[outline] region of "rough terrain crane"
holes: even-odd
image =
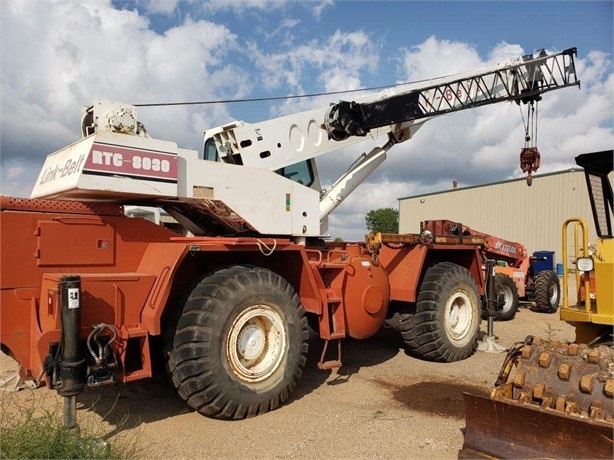
[[[426,360],[449,362],[467,358],[475,351],[485,290],[479,237],[436,238],[431,234],[388,235],[361,243],[333,243],[325,240],[327,216],[385,157],[391,146],[409,139],[430,117],[499,102],[533,105],[548,91],[579,85],[574,66],[575,48],[558,53],[525,56],[472,72],[405,85],[357,100],[253,124],[236,122],[206,132],[203,155],[151,137],[136,117],[136,107],[99,100],[83,113],[83,139],[47,157],[30,199],[1,197],[1,347],[19,362],[21,378],[47,384],[66,398],[69,413],[83,387],[151,378],[156,357],[163,357],[175,388],[188,405],[207,416],[237,420],[278,408],[296,387],[306,360],[311,325],[323,341],[319,368],[329,369],[341,366],[341,338],[368,338],[380,328],[393,304],[403,308],[402,334],[409,352]],[[362,157],[328,191],[322,192],[314,159],[318,156],[385,133],[386,142]],[[146,220],[124,216],[123,205],[160,206],[184,227],[182,236]]]

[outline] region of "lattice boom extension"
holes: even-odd
[[[557,89],[580,85],[575,69],[574,57],[576,53],[576,48],[571,48],[551,56],[541,52],[538,57],[526,56],[518,60],[518,63],[479,72],[471,72],[454,80],[419,88],[414,91],[396,96],[389,99],[365,104],[349,103],[349,107],[357,116],[354,121],[361,127],[365,135],[369,130],[383,125],[434,116],[504,101],[514,101],[519,104],[539,100],[541,94]]]

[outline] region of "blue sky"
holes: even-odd
[[[0,163],[2,195],[28,196],[46,155],[80,138],[80,110],[97,96],[129,103],[148,103],[269,97],[373,87],[440,76],[493,64],[501,59],[531,53],[540,48],[555,51],[577,46],[581,89],[571,88],[546,94],[540,109],[539,147],[542,154],[540,173],[569,168],[578,153],[608,148],[614,144],[613,19],[613,1],[480,1],[430,2],[410,1],[316,1],[246,0],[28,1],[6,0],[0,5],[1,25]],[[386,162],[331,216],[331,236],[362,240],[365,214],[371,209],[396,206],[399,197],[447,189],[455,179],[461,187],[519,177],[518,154],[523,144],[522,120],[517,107],[499,104],[430,120],[414,139],[392,149]],[[237,119],[254,122],[335,102],[340,96],[171,108],[141,108],[138,115],[154,137],[175,141],[181,147],[200,150],[203,130]],[[366,144],[323,157],[318,163],[326,186],[331,183],[359,154],[373,146]]]

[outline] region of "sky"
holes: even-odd
[[[614,147],[613,3],[609,1],[445,1],[124,0],[4,1],[0,3],[1,28],[0,35],[0,194],[28,197],[47,155],[79,139],[81,110],[97,97],[133,104],[266,98],[370,88],[438,77],[491,65],[504,58],[519,57],[543,48],[551,52],[577,47],[576,67],[581,86],[546,93],[539,108],[537,145],[542,155],[539,174],[573,168],[575,155]],[[387,207],[398,208],[398,198],[450,189],[454,180],[461,187],[495,182],[523,176],[517,161],[524,142],[523,112],[514,103],[501,103],[447,115],[428,121],[413,139],[393,147],[384,163],[356,191],[331,214],[330,236],[362,241],[366,232],[365,216],[369,210]],[[254,102],[138,108],[138,117],[153,137],[173,141],[183,148],[201,150],[204,130],[235,120],[256,122],[334,103],[353,94]],[[330,185],[361,154],[376,145],[367,140],[355,146],[319,157],[317,166],[324,186]]]

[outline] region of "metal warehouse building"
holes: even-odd
[[[584,174],[581,167],[558,172],[533,176],[532,186],[528,186],[525,178],[517,179],[471,187],[457,188],[435,193],[399,198],[399,233],[419,233],[421,220],[446,219],[462,223],[475,230],[523,244],[530,255],[537,251],[554,251],[554,263],[562,263],[562,223],[570,217],[582,217],[590,227],[589,242],[594,243],[596,237]],[[572,225],[567,239],[573,243]],[[574,255],[571,247],[570,255]]]

